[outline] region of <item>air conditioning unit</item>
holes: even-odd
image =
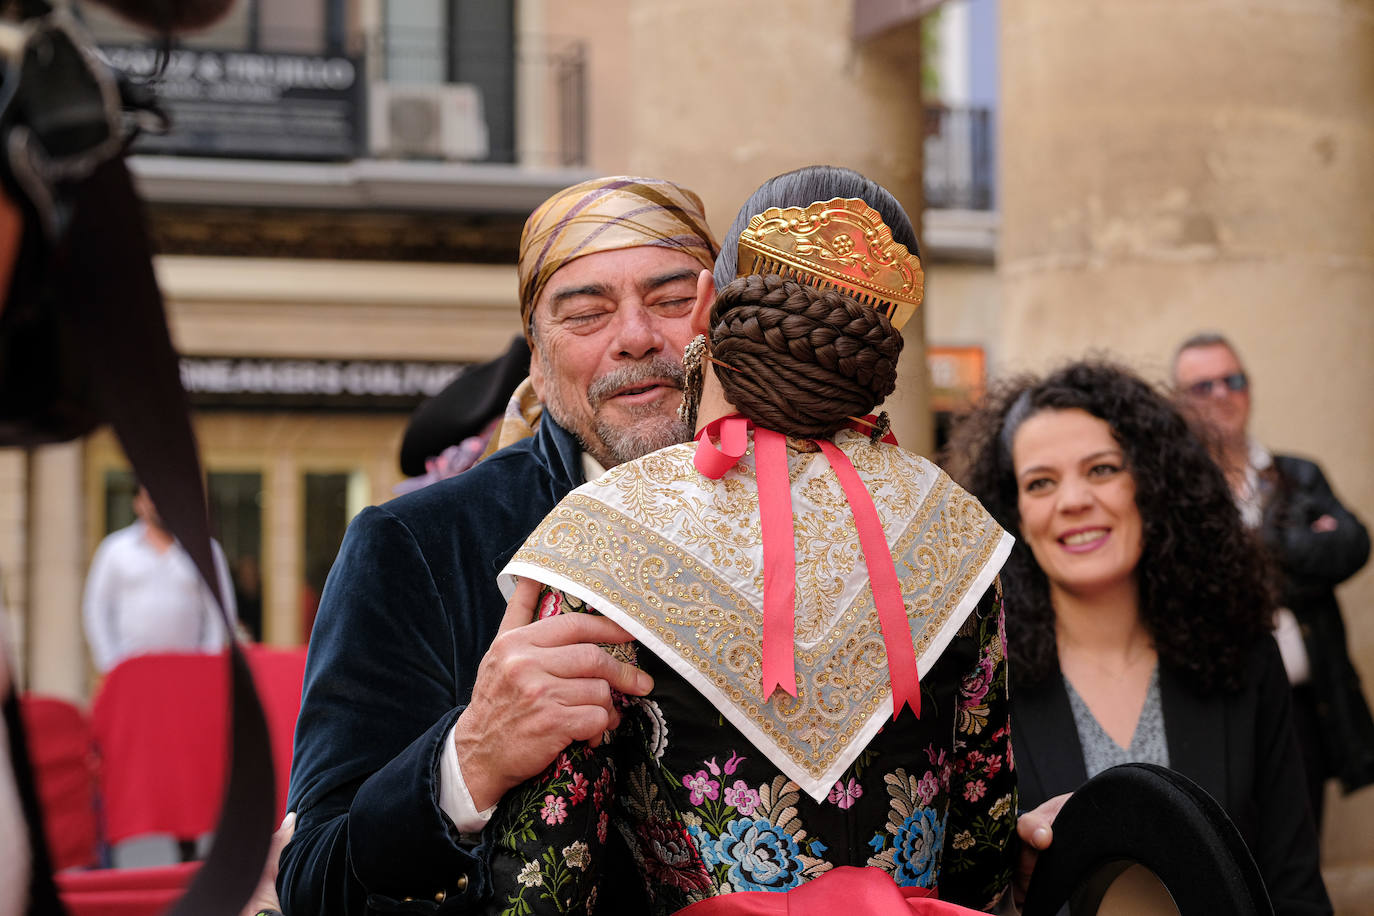
[[[458,160],[483,160],[489,155],[489,141],[480,91],[476,86],[468,84],[398,84],[378,82],[372,84],[370,92],[369,130],[371,154],[377,158],[412,158]]]

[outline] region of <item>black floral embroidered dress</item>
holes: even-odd
[[[920,714],[874,715],[873,696],[891,696],[882,646],[863,587],[842,590],[840,579],[864,578],[859,557],[845,558],[841,512],[818,528],[825,549],[807,547],[806,520],[798,511],[798,556],[824,555],[825,568],[837,570],[833,584],[798,567],[797,658],[805,682],[798,702],[783,694],[762,698],[752,610],[733,611],[733,591],[759,574],[748,562],[749,526],[716,524],[697,538],[688,504],[663,496],[684,481],[681,456],[667,455],[661,467],[633,468],[674,449],[623,466],[571,495],[515,556],[522,576],[539,567],[555,582],[541,594],[540,615],[601,611],[631,629],[640,642],[614,648],[654,677],[655,691],[647,698],[622,698],[623,719],[598,747],[571,745],[545,772],[508,792],[487,829],[494,894],[486,911],[495,914],[594,913],[603,872],[640,875],[654,914],[669,914],[708,897],[740,891],[786,891],[842,865],[880,867],[901,886],[936,888],[940,898],[980,910],[995,905],[1011,881],[1016,806],[1000,599],[989,585],[1009,543],[979,505],[921,459],[896,449],[870,455],[867,441],[840,437],[857,469],[885,480],[914,481],[882,461],[917,462],[926,482],[872,488],[892,541],[917,645],[931,659],[920,681]],[[805,789],[783,770],[777,747],[792,747],[796,757],[831,760],[829,782]],[[824,507],[834,495],[806,455],[791,455],[793,487]],[[734,488],[728,479],[719,488],[732,519],[749,518],[751,486]],[[814,595],[826,595],[836,614],[808,617],[801,608]],[[607,863],[628,848],[635,867]],[[711,578],[724,567],[739,572],[732,580]],[[697,539],[699,558],[679,549]],[[625,841],[607,848],[613,830]]]

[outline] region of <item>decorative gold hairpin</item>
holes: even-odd
[[[894,238],[878,212],[859,199],[837,198],[800,208],[771,208],[753,217],[740,235],[737,276],[773,274],[821,288],[833,288],[885,313],[898,330],[913,316],[923,299],[923,272],[919,259]]]

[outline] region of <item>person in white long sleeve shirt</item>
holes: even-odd
[[[225,629],[210,595],[188,554],[162,526],[160,517],[146,491],[141,486],[133,502],[138,521],[105,537],[97,550],[87,577],[83,607],[87,640],[97,669],[104,674],[129,656],[168,651],[215,652],[225,645]],[[226,557],[218,542],[212,543],[214,559],[231,621],[237,616]]]

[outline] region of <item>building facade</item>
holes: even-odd
[[[772,174],[818,161],[850,165],[891,186],[914,216],[921,211],[919,12],[868,2],[663,3],[633,0],[242,0],[228,20],[176,50],[164,64],[160,87],[175,125],[171,133],[141,138],[130,165],[148,203],[159,276],[193,408],[217,534],[226,549],[253,635],[275,645],[301,644],[345,525],[361,507],[387,500],[400,479],[398,449],[409,411],[462,367],[500,354],[519,331],[514,260],[524,217],[554,190],[595,174],[635,173],[669,177],[701,193],[716,232],[722,232],[749,191]],[[102,432],[80,443],[0,455],[0,568],[24,685],[82,700],[94,684],[79,623],[85,569],[100,538],[131,520],[132,477],[114,438]],[[891,403],[896,429],[908,444],[930,447],[920,320],[909,323],[903,388]],[[81,6],[109,61],[136,75],[152,75],[160,64],[144,39],[88,5]],[[803,72],[779,76],[782,47],[808,62]],[[834,112],[835,124],[817,128],[816,110]]]

